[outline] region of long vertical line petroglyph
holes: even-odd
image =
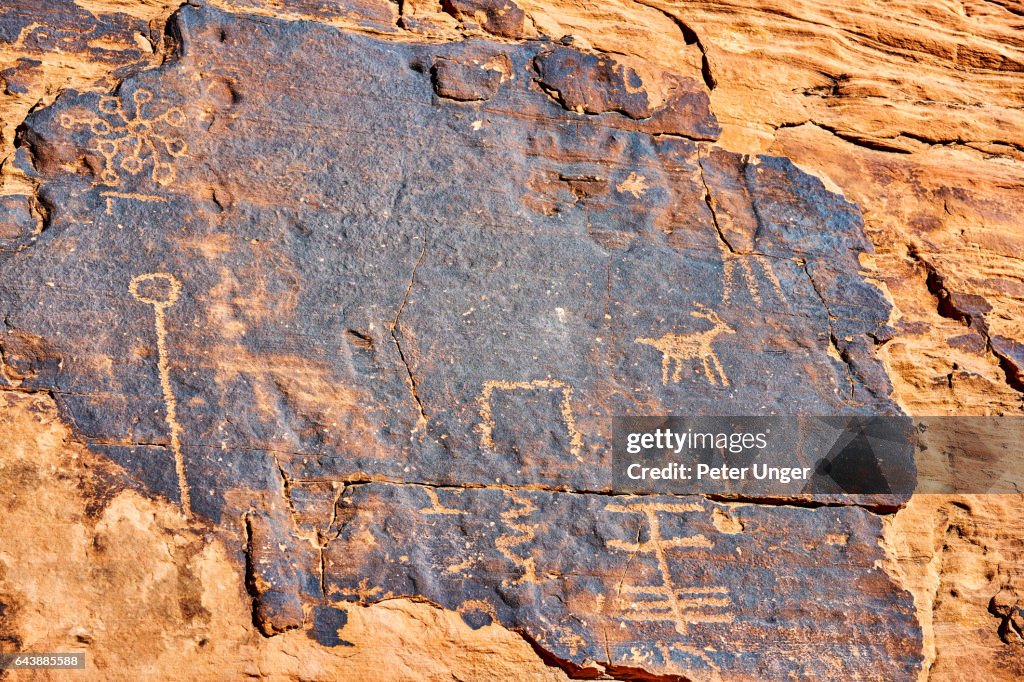
[[[166,310],[177,302],[181,289],[181,282],[172,275],[165,273],[150,273],[137,276],[129,283],[129,291],[136,299],[152,306],[154,310],[154,322],[158,353],[157,366],[165,407],[165,421],[168,428],[170,447],[174,457],[181,507],[185,516],[191,516],[191,506],[189,488],[186,476],[184,457],[181,446],[181,428],[176,415],[177,401],[171,384],[167,346]],[[140,285],[150,284],[155,290],[150,296],[139,290]]]

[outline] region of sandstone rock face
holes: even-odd
[[[189,679],[401,679],[486,679],[567,680],[559,670],[545,665],[521,637],[496,625],[471,629],[458,614],[404,599],[345,609],[345,623],[333,646],[320,644],[312,634],[327,642],[326,628],[341,621],[311,614],[309,631],[295,630],[266,639],[252,625],[252,606],[238,566],[242,546],[236,537],[223,542],[201,526],[190,526],[173,504],[132,492],[118,467],[75,442],[45,395],[27,395],[7,391],[0,402],[5,437],[0,447],[4,485],[19,492],[4,499],[4,519],[16,531],[3,535],[4,558],[0,584],[4,650],[87,651],[89,666],[72,674],[88,680]],[[68,671],[54,671],[48,679],[68,679]],[[7,671],[4,676],[17,679],[26,672]]]
[[[0,9],[3,141],[0,194],[0,467],[12,529],[0,537],[0,641],[5,650],[87,650],[91,679],[258,677],[273,679],[960,679],[967,661],[989,680],[1022,676],[1019,496],[901,497],[881,507],[856,499],[713,501],[700,496],[628,496],[611,486],[610,417],[628,414],[1010,414],[1021,410],[1018,231],[1022,177],[1015,124],[1021,71],[1010,6],[835,10],[816,3],[539,3],[511,1],[277,3],[235,0],[187,4],[39,0]],[[125,593],[139,616],[122,616]]]
[[[866,674],[858,659],[868,659],[888,679],[911,678],[920,664],[919,637],[909,594],[895,590],[888,576],[877,567],[879,518],[859,508],[777,508],[768,513],[756,506],[715,505],[676,497],[613,497],[559,493],[365,484],[350,487],[339,501],[338,536],[327,549],[327,595],[362,602],[415,592],[464,615],[470,624],[499,622],[523,632],[574,671],[584,661],[601,661],[612,675],[640,671],[661,675],[686,674],[712,677],[785,679],[860,678]],[[791,590],[785,587],[786,575],[799,575]],[[409,553],[394,562],[394,547]]]

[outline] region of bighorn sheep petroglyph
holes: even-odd
[[[712,384],[720,383],[724,386],[729,386],[729,381],[718,357],[711,345],[721,334],[735,334],[734,330],[720,318],[715,311],[698,303],[697,309],[689,314],[694,317],[702,318],[712,323],[712,328],[706,331],[683,334],[668,333],[658,339],[650,338],[637,338],[635,342],[654,347],[662,353],[662,376],[663,384],[668,384],[670,371],[673,383],[678,383],[681,378],[683,361],[698,359],[702,362],[705,375]]]

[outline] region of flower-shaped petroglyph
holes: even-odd
[[[86,125],[92,133],[92,148],[104,158],[104,166],[99,177],[105,185],[116,186],[121,184],[122,172],[136,176],[149,166],[152,179],[159,185],[167,186],[175,180],[176,174],[173,159],[187,154],[187,144],[175,131],[185,126],[186,116],[181,109],[174,107],[167,108],[160,115],[147,115],[147,106],[153,99],[152,92],[139,88],[132,95],[134,115],[130,115],[120,98],[111,96],[100,97],[97,114],[89,115],[61,114],[60,124],[66,128]]]

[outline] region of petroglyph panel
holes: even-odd
[[[912,597],[895,586],[877,564],[883,557],[877,541],[881,520],[862,509],[728,506],[694,498],[606,496],[493,489],[436,489],[411,485],[366,484],[349,487],[338,502],[338,537],[326,547],[328,600],[370,602],[415,593],[463,614],[467,622],[478,627],[493,620],[526,633],[544,649],[567,661],[609,661],[612,667],[709,679],[725,670],[731,678],[784,679],[914,679],[918,634]],[[824,526],[846,540],[840,543],[816,532]],[[869,672],[856,661],[876,661]]]
[[[166,26],[167,58],[103,93],[66,91],[19,126],[15,166],[38,194],[11,207],[17,225],[0,254],[0,385],[51,392],[78,440],[122,465],[140,491],[167,497],[197,518],[237,533],[257,626],[267,635],[310,626],[321,635],[345,620],[323,602],[408,596],[431,599],[478,625],[495,620],[537,642],[571,667],[604,660],[621,668],[709,677],[726,670],[756,678],[855,678],[884,664],[883,679],[913,678],[919,641],[908,598],[879,572],[878,521],[864,510],[728,507],[697,500],[611,496],[610,419],[613,415],[734,413],[869,414],[897,411],[873,342],[886,336],[889,305],[859,273],[859,255],[868,249],[858,209],[784,158],[738,156],[713,145],[719,131],[704,84],[679,78],[664,103],[637,88],[640,74],[576,45],[472,39],[451,44],[393,41],[315,23],[250,17],[185,4]],[[841,548],[815,538],[850,536]],[[822,660],[860,666],[824,670]]]
[[[0,257],[0,302],[8,331],[42,339],[34,350],[6,341],[7,363],[25,369],[27,386],[52,389],[84,438],[146,477],[139,446],[167,449],[189,465],[176,488],[204,481],[189,501],[197,513],[219,517],[227,489],[264,488],[283,471],[298,480],[345,481],[376,478],[445,484],[494,483],[588,490],[609,490],[609,417],[618,414],[716,413],[726,400],[734,413],[892,412],[887,380],[871,349],[889,314],[881,293],[858,276],[857,253],[867,248],[857,209],[782,158],[738,158],[703,142],[650,134],[649,123],[614,112],[598,114],[592,131],[580,136],[577,119],[525,75],[542,45],[477,42],[437,45],[396,43],[315,26],[245,19],[187,5],[173,20],[182,41],[177,59],[124,82],[115,94],[68,96],[28,118],[27,132],[49,224],[29,250]],[[429,66],[440,60],[498,59],[512,76],[489,99],[471,105],[436,97]],[[153,311],[122,294],[138,272],[174,272],[189,295],[158,311],[168,332],[163,354],[152,343]],[[704,95],[697,90],[672,120],[700,140],[715,125]],[[301,43],[294,61],[239,68],[284,41]],[[262,88],[264,80],[296,81],[345,84],[290,92]],[[176,498],[164,471],[150,487]],[[36,290],[11,284],[43,278],[56,284]],[[176,427],[169,435],[165,414],[172,394]],[[378,102],[397,97],[407,105],[381,108]]]

